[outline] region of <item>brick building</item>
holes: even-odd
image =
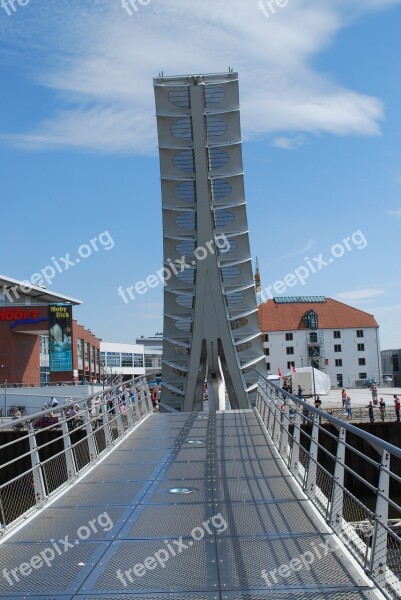
[[[74,307],[82,303],[78,300],[54,293],[45,288],[34,286],[0,275],[0,383],[17,384],[32,384],[36,385],[52,382],[65,382],[74,380],[100,381],[100,340],[91,332],[80,325],[72,318]],[[60,321],[60,313],[64,317],[64,321]]]

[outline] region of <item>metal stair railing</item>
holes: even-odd
[[[0,425],[0,433],[3,439],[0,448],[0,537],[10,531],[37,509],[44,507],[46,503],[64,488],[74,483],[81,474],[105,455],[141,421],[153,412],[150,391],[146,377],[141,376],[85,398],[12,421],[8,424]],[[71,409],[78,405],[79,410]]]
[[[389,599],[401,598],[401,541],[399,527],[391,527],[394,522],[399,524],[401,520],[401,449],[335,417],[321,411],[283,390],[260,374],[255,407],[284,463],[321,515],[384,595]]]

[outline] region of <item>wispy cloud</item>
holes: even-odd
[[[59,0],[50,9],[44,5],[24,9],[23,19],[2,19],[2,35],[13,40],[13,54],[20,48],[29,59],[25,66],[29,78],[57,94],[64,108],[22,133],[8,132],[1,136],[3,142],[21,145],[28,148],[71,147],[106,152],[152,153],[156,146],[152,78],[163,69],[166,74],[197,72],[225,71],[230,64],[240,72],[243,132],[248,140],[275,133],[278,147],[291,148],[297,133],[327,133],[337,135],[378,135],[384,114],[382,102],[377,98],[346,88],[312,66],[314,58],[334,43],[338,33],[354,19],[372,10],[379,10],[398,4],[401,0],[301,0],[291,3],[272,19],[264,19],[256,2],[217,0],[187,4],[189,0],[155,0],[130,17],[117,2],[106,0]],[[51,58],[43,67],[45,51]]]
[[[275,138],[273,142],[273,146],[281,149],[288,150],[293,150],[305,144],[305,136],[300,136],[292,137],[280,136],[282,137]]]
[[[396,218],[401,218],[401,209],[397,209],[388,211],[387,210],[387,214],[391,216],[398,217]]]
[[[308,240],[306,244],[301,248],[292,250],[284,255],[275,258],[272,262],[276,262],[287,259],[306,254],[308,252],[314,247],[316,242],[313,240]]]
[[[361,301],[380,296],[386,293],[385,290],[381,289],[371,288],[366,289],[356,290],[351,291],[343,292],[336,295],[336,299],[343,301]]]

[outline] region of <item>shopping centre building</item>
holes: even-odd
[[[38,385],[48,383],[88,381],[101,381],[100,356],[100,339],[77,322],[73,317],[74,307],[80,305],[81,301],[51,291],[43,287],[29,285],[24,282],[0,275],[0,383]]]

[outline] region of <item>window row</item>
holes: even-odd
[[[334,332],[333,330],[333,335],[334,339],[341,339],[341,331],[337,330],[335,330]],[[364,330],[356,330],[356,337],[359,338],[363,338],[364,336]]]

